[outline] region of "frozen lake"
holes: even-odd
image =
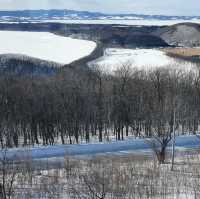
[[[45,60],[52,61],[62,64],[68,64],[72,62],[88,55],[92,53],[96,46],[95,42],[84,40],[74,39],[67,37],[59,36],[52,33],[46,32],[35,32],[13,31],[0,31],[0,54],[21,54]]]

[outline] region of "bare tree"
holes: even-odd
[[[8,159],[7,153],[7,149],[6,148],[2,150],[1,149],[0,158],[0,177],[1,175],[0,182],[0,195],[2,199],[9,199],[13,196],[14,192],[14,183],[16,182],[16,178],[19,171],[19,166],[14,163],[14,161]]]

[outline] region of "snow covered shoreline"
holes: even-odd
[[[74,39],[67,37],[59,36],[52,33],[46,32],[36,32],[14,31],[0,31],[0,54],[20,54],[44,60],[56,62],[62,64],[69,64],[74,61],[89,55],[93,52],[96,47],[96,43],[92,41],[88,41],[84,40]]]

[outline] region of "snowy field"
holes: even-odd
[[[200,23],[200,21],[199,19],[187,20],[150,20],[145,20],[141,19],[137,20],[115,20],[117,19],[113,20],[104,19],[100,20],[69,20],[65,19],[61,20],[60,19],[56,20],[56,19],[54,20],[48,20],[36,21],[32,21],[32,23],[46,22],[57,23],[74,24],[112,24],[126,25],[147,26],[158,26],[173,25],[179,23],[184,23],[188,22],[193,23]],[[11,23],[13,22],[8,22]],[[26,23],[28,22],[23,22]],[[1,21],[0,23],[2,23]]]
[[[0,54],[8,54],[12,53],[17,54],[21,54],[45,60],[52,61],[62,64],[68,64],[76,60],[86,56],[90,54],[94,50],[96,46],[95,42],[83,40],[68,38],[70,37],[64,37],[56,35],[51,33],[45,32],[34,32],[12,31],[0,31]]]
[[[159,68],[166,68],[164,67],[183,70],[185,72],[189,72],[191,71],[196,72],[197,70],[197,66],[189,62],[184,62],[177,59],[172,58],[168,56],[160,49],[123,49],[113,48],[109,48],[104,51],[104,56],[88,64],[92,67],[96,65],[103,71],[107,72],[108,73],[113,73],[123,65],[128,65],[139,70],[148,70],[146,71],[153,70]]]

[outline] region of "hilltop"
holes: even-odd
[[[154,34],[164,40],[164,41],[170,45],[178,46],[195,47],[200,46],[200,25],[195,23],[179,23],[181,24],[171,25],[173,26],[162,27],[158,29],[154,32]]]

